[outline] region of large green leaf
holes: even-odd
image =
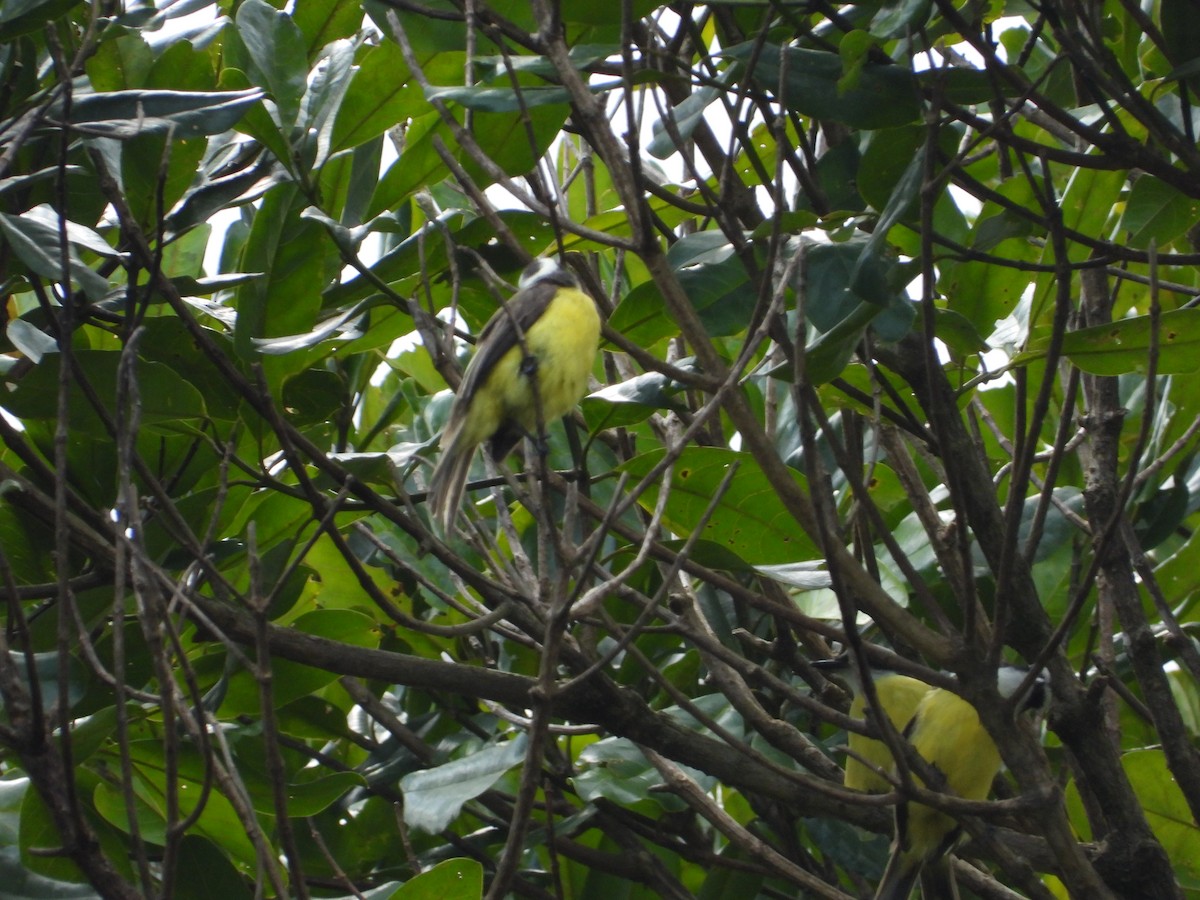
[[[254,355],[254,339],[280,337],[304,333],[312,327],[321,302],[321,291],[328,282],[337,256],[321,225],[300,215],[302,202],[294,185],[284,184],[273,189],[263,198],[262,207],[251,228],[242,260],[243,271],[265,274],[259,278],[238,288],[236,296],[238,314],[234,335],[236,349],[246,358]]]
[[[1098,375],[1144,374],[1149,371],[1150,351],[1154,333],[1151,316],[1139,316],[1066,333],[1061,351],[1080,369]],[[1157,340],[1157,371],[1159,375],[1191,373],[1200,368],[1200,309],[1181,309],[1164,313],[1159,317]],[[1049,348],[1050,334],[1041,334],[1032,340],[1027,350],[1014,358],[1014,364],[1021,365],[1044,356]]]
[[[843,81],[846,74],[842,58],[837,54],[799,48],[783,48],[774,44],[747,43],[729,48],[724,55],[746,63],[757,55],[752,75],[758,88],[773,93],[779,91],[782,80],[781,102],[790,109],[815,119],[840,122],[855,128],[872,129],[892,127],[916,121],[920,114],[917,84],[911,71],[899,65],[863,64],[850,80]]]
[[[1120,226],[1129,233],[1128,244],[1141,248],[1148,247],[1152,241],[1159,247],[1163,247],[1195,225],[1200,216],[1200,200],[1183,194],[1160,180],[1148,175],[1143,175],[1136,180],[1128,198]]]
[[[744,266],[720,232],[712,231],[691,235],[676,243],[668,257],[676,271],[679,284],[711,337],[727,336],[745,331],[759,298]],[[611,317],[610,324],[627,338],[643,346],[651,346],[664,338],[678,333],[678,326],[666,315],[661,293],[651,280],[635,287],[624,297]]]
[[[21,864],[15,834],[10,842],[0,843],[0,881],[4,886],[5,900],[101,900],[100,895],[89,885],[59,881],[36,874]]]
[[[229,859],[214,842],[196,834],[188,834],[181,841],[178,860],[179,872],[174,896],[180,900],[210,900],[216,896],[224,900],[251,900],[253,893],[251,886],[231,863]]]
[[[390,900],[478,900],[483,894],[483,867],[477,860],[456,858],[444,861],[410,880],[391,895]]]
[[[155,427],[170,432],[205,419],[207,415],[204,398],[200,391],[170,368],[160,363],[140,361],[134,370],[138,376],[139,412],[143,427]],[[29,420],[53,420],[58,414],[57,405],[60,358],[54,353],[22,378],[16,390],[0,398],[0,404],[16,417]],[[118,372],[121,354],[107,351],[84,350],[74,353],[73,363],[78,378],[87,382],[100,401],[110,421],[115,421]],[[110,437],[109,429],[80,389],[70,393],[69,411],[72,427],[97,436]]]
[[[672,113],[671,129],[662,120],[656,122],[653,129],[653,136],[646,149],[652,155],[660,159],[666,159],[679,150],[679,143],[688,141],[695,130],[704,120],[704,111],[721,96],[721,91],[715,86],[706,86],[696,90],[675,107]]]
[[[262,95],[257,89],[219,92],[195,92],[168,90],[131,90],[81,95],[72,99],[70,121],[75,126],[85,126],[90,133],[117,138],[128,138],[149,132],[158,133],[170,132],[177,138],[219,134],[230,129]],[[62,118],[64,112],[60,102],[49,109],[49,115]]]
[[[360,0],[298,0],[294,6],[293,19],[307,41],[307,58],[314,58],[319,50],[333,41],[353,37],[363,24],[362,9]]]
[[[28,268],[30,272],[52,281],[66,281],[62,267],[60,226],[39,207],[18,215],[0,213],[0,237],[16,258]],[[81,285],[91,300],[98,301],[104,298],[109,288],[108,281],[81,261],[73,245],[69,250],[70,280]],[[72,223],[64,223],[69,244],[81,244],[80,236],[90,231]],[[84,243],[90,250],[95,246],[103,247],[107,256],[112,254],[111,248],[101,240],[98,245]]]
[[[400,787],[404,794],[404,817],[409,826],[430,833],[440,832],[456,817],[464,804],[488,790],[506,773],[524,760],[526,739],[522,736],[479,750],[465,757],[431,768],[413,772],[401,779]]]
[[[306,44],[304,36],[290,16],[276,9],[263,0],[245,0],[239,5],[236,16],[237,33],[246,51],[246,72],[255,83],[269,91],[277,106],[281,124],[285,131],[297,122],[307,81]]]
[[[0,7],[0,41],[9,41],[24,34],[41,29],[48,23],[81,4],[83,0],[6,0]]]
[[[1196,863],[1200,858],[1200,837],[1179,787],[1167,766],[1162,749],[1154,748],[1125,753],[1121,759],[1122,766],[1146,813],[1147,821],[1169,856],[1175,869],[1194,883],[1200,880],[1200,868]],[[1081,834],[1089,834],[1077,788],[1071,783],[1067,795],[1068,807],[1071,811],[1072,821],[1081,826]]]
[[[570,96],[566,88],[545,86],[525,87],[518,91],[511,87],[473,86],[432,86],[424,92],[427,99],[455,102],[464,108],[485,112],[515,112],[524,109],[553,104],[566,104]],[[602,90],[606,88],[593,86],[593,90]]]
[[[750,457],[735,451],[713,447],[691,447],[674,463],[673,476],[669,483],[657,481],[641,497],[642,506],[654,509],[660,490],[670,491],[663,523],[669,531],[682,537],[691,536],[731,468],[737,466],[737,470],[704,528],[702,537],[729,550],[750,565],[779,564],[817,558],[820,553],[783,506],[776,491]],[[618,468],[636,479],[643,477],[663,458],[664,452],[656,450],[636,457]],[[805,480],[797,473],[792,474],[802,488]]]
[[[332,139],[332,150],[336,152],[362,144],[411,117],[418,111],[425,113],[421,89],[411,78],[401,50],[395,43],[389,41],[366,49],[358,62],[358,68],[340,105]]]
[[[126,789],[133,791],[138,825],[144,839],[159,844],[165,842],[168,786],[162,744],[156,740],[134,741],[131,747],[133,778],[131,783],[125,786],[104,781],[96,785],[92,797],[98,812],[115,828],[128,832],[130,827],[125,796]],[[198,818],[193,827],[196,832],[221,847],[226,854],[245,869],[253,871],[256,859],[254,847],[232,804],[218,791],[205,791],[203,778],[184,775],[177,778],[174,786],[181,816],[198,812]],[[117,772],[121,764],[114,754],[110,763]]]
[[[687,389],[684,385],[658,372],[647,372],[617,384],[608,386],[592,393],[583,400],[583,411],[592,431],[607,428],[628,426],[646,419],[655,412],[664,409],[681,409],[685,407],[676,399]],[[695,369],[695,359],[689,358],[674,364],[686,371]]]
[[[380,639],[377,623],[369,616],[354,609],[317,609],[301,614],[291,625],[296,630],[345,644],[348,649],[354,647],[377,647]],[[273,678],[273,700],[277,707],[285,706],[293,701],[316,693],[337,679],[337,673],[284,659],[273,659],[271,663]],[[230,679],[220,712],[223,717],[235,717],[241,715],[258,715],[261,711],[261,696],[258,683],[248,672],[239,671]]]

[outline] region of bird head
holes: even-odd
[[[574,274],[562,266],[556,258],[550,257],[541,257],[533,260],[522,273],[518,282],[518,290],[524,290],[536,284],[544,282],[579,288],[579,281]]]
[[[1045,711],[1049,703],[1049,686],[1044,672],[1039,672],[1020,705],[1019,712],[1031,712],[1039,714]],[[1007,698],[1012,697],[1020,688],[1028,676],[1029,668],[1021,666],[1005,665],[1000,667],[997,676],[997,688],[1002,697]]]

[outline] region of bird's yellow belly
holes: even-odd
[[[525,335],[525,348],[518,346],[509,351],[497,366],[489,381],[498,386],[503,386],[500,399],[500,421],[514,419],[528,432],[536,432],[539,418],[537,402],[540,406],[542,424],[546,425],[567,413],[579,400],[586,390],[598,347],[600,328],[600,320],[594,304],[590,298],[576,290],[564,289],[559,292],[546,311]],[[534,361],[537,383],[536,399],[531,377],[521,371],[527,352]]]

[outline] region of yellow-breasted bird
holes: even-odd
[[[847,736],[848,753],[845,765],[844,785],[849,788],[870,793],[885,793],[892,790],[892,784],[880,773],[894,770],[894,761],[888,746],[882,741],[851,731]],[[912,718],[920,701],[933,688],[927,682],[886,669],[871,669],[871,678],[879,706],[897,732],[902,732]],[[818,669],[835,672],[847,679],[854,693],[849,715],[855,719],[866,720],[867,700],[860,675],[847,655],[831,659],[813,661]]]
[[[891,783],[876,770],[889,772],[895,767],[891,752],[884,742],[851,731],[847,741],[850,750],[845,765],[844,783],[846,787],[870,793],[885,793],[893,789]],[[926,682],[888,670],[871,674],[879,706],[898,732],[902,732],[915,713],[920,702],[932,688]],[[867,698],[861,686],[855,685],[855,694],[849,713],[855,719],[866,719]]]
[[[431,513],[447,534],[458,515],[475,447],[487,441],[492,459],[500,461],[510,453],[522,437],[566,414],[584,395],[598,350],[601,321],[594,302],[580,287],[577,278],[552,258],[541,258],[530,264],[520,278],[517,293],[491,317],[479,336],[476,351],[467,368],[440,442],[442,455],[431,478],[429,492]]]
[[[983,726],[976,710],[968,701],[948,689],[932,688],[919,702],[903,734],[920,756],[943,775],[947,792],[969,800],[986,800],[1001,765],[1001,757],[994,742]],[[962,828],[953,817],[920,803],[902,801],[895,809],[895,836],[889,861],[876,893],[876,900],[907,900],[924,867],[938,867],[962,836]],[[1028,673],[1016,667],[1004,666],[998,672],[998,690],[1002,697],[1012,697]],[[1040,677],[1023,702],[1022,710],[1041,710],[1048,700],[1048,688]],[[934,896],[956,897],[952,874],[947,867],[942,883],[946,888]],[[929,900],[930,882],[922,878],[923,887]]]

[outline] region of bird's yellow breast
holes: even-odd
[[[536,400],[541,410],[540,421],[545,426],[570,411],[585,393],[598,348],[601,323],[597,309],[590,297],[578,289],[560,287],[542,315],[524,334],[525,346],[515,345],[496,364],[479,390],[470,421],[465,426],[473,443],[485,441],[504,421],[515,421],[528,432],[536,433],[539,417],[531,378],[521,370],[527,354],[534,359],[537,382]]]
[[[844,782],[846,787],[867,792],[884,793],[891,789],[889,782],[873,770],[872,766],[887,772],[893,768],[893,759],[886,743],[852,732],[848,738],[848,744],[853,753],[846,760]],[[896,730],[902,732],[913,716],[920,701],[931,689],[930,685],[915,678],[889,672],[874,676],[874,685],[879,704]],[[857,719],[865,719],[866,695],[860,690],[856,695],[850,709],[850,715]]]
[[[945,776],[947,791],[965,799],[982,800],[987,798],[993,781],[1001,766],[1001,757],[994,742],[983,726],[974,706],[949,690],[936,689],[929,692],[918,706],[910,739],[917,752]],[[914,854],[926,857],[955,828],[954,819],[919,803],[909,806],[908,832],[909,846]]]

